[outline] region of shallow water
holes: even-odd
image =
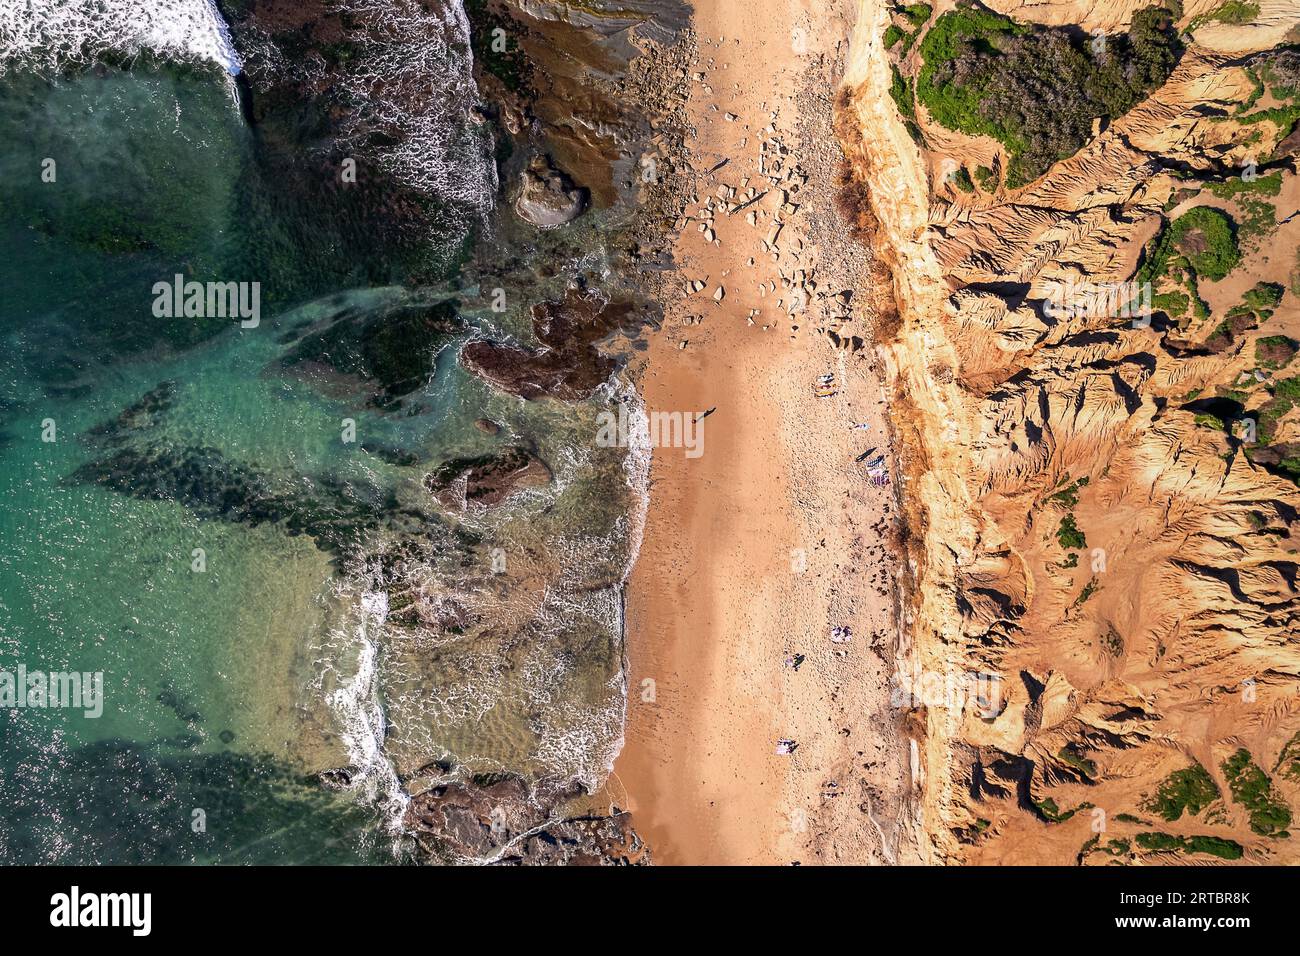
[[[483,321],[519,329],[523,318],[476,312],[458,289],[458,252],[485,224],[466,214],[426,252],[441,282],[425,288],[363,280],[331,235],[312,226],[323,212],[274,201],[257,140],[220,69],[149,64],[41,72],[11,61],[0,82],[0,227],[0,537],[0,669],[103,671],[103,716],[59,709],[0,709],[0,859],[16,862],[336,862],[404,859],[398,821],[406,793],[437,780],[501,771],[559,788],[570,779],[598,785],[622,736],[621,583],[638,536],[637,483],[622,450],[591,448],[595,415],[614,395],[570,405],[519,402],[463,372],[456,348]],[[442,459],[490,453],[508,441],[529,447],[552,468],[556,481],[485,512],[447,511],[424,492],[422,477]],[[345,332],[376,318],[393,329],[405,314],[460,315],[465,327],[400,344],[434,356],[414,387],[388,391],[345,369],[365,367],[367,345]],[[153,285],[179,274],[188,279],[261,282],[261,322],[157,317]],[[323,789],[315,773],[349,767],[350,788]],[[484,416],[504,424],[499,440],[473,427]],[[483,197],[447,196],[448,207],[476,209]]]

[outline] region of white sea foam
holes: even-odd
[[[366,104],[342,134],[343,145],[364,156],[376,130],[388,132],[393,145],[380,147],[375,158],[402,185],[448,201],[486,222],[497,190],[496,168],[491,155],[491,139],[475,128],[471,110],[480,100],[473,78],[469,23],[460,0],[427,4],[417,0],[348,0],[340,6],[366,29],[356,30],[357,57],[345,68],[337,68],[330,76],[353,102]],[[172,60],[217,63],[231,75],[241,72],[246,60],[272,70],[311,71],[311,62],[287,62],[267,37],[251,29],[240,40],[238,49],[213,0],[0,0],[0,74],[10,67],[53,72],[72,64],[92,62],[107,52],[135,55],[148,51]]]
[[[91,61],[108,51],[135,56],[147,50],[171,59],[216,63],[233,75],[240,71],[240,62],[227,28],[213,0],[0,0],[0,73],[12,66],[40,70],[57,70],[69,64]]]
[[[378,662],[380,640],[388,613],[388,598],[384,592],[365,591],[351,608],[356,616],[333,634],[323,664],[328,673],[319,675],[318,682],[331,676],[332,689],[326,698],[340,728],[339,738],[347,751],[353,772],[351,786],[362,798],[382,808],[389,832],[399,833],[409,799],[384,748],[386,720],[380,697]]]
[[[375,119],[403,134],[380,157],[397,179],[407,186],[466,205],[485,218],[494,203],[497,179],[488,137],[477,135],[470,122],[470,111],[480,98],[472,76],[469,22],[460,0],[425,5],[417,0],[351,0],[348,13],[382,24],[382,31],[368,31],[357,68],[344,82],[351,94],[368,102],[371,112],[366,127]]]

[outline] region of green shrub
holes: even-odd
[[[1284,293],[1284,289],[1280,284],[1264,282],[1259,282],[1243,295],[1243,304],[1255,311],[1274,309],[1280,302]]]
[[[1067,745],[1058,752],[1058,758],[1068,765],[1079,771],[1086,777],[1090,779],[1095,779],[1099,773],[1095,762],[1077,753]]]
[[[1243,849],[1240,844],[1232,840],[1206,835],[1197,835],[1186,838],[1184,842],[1186,850],[1191,853],[1202,853],[1228,860],[1242,859]]]
[[[1087,583],[1073,603],[1073,606],[1081,606],[1099,589],[1100,585],[1096,577],[1094,577]]]
[[[929,3],[919,2],[905,6],[902,11],[904,15],[914,28],[920,28],[928,21],[933,11],[932,7]]]
[[[1235,177],[1220,183],[1211,184],[1207,187],[1213,194],[1221,198],[1230,199],[1242,194],[1259,194],[1273,196],[1277,196],[1280,192],[1282,184],[1282,176],[1280,171],[1248,181]]]
[[[1275,773],[1279,772],[1288,779],[1300,783],[1300,733],[1296,733],[1284,746],[1279,756],[1275,769]]]
[[[1145,808],[1171,822],[1178,820],[1184,812],[1194,816],[1220,796],[1219,789],[1206,769],[1198,763],[1194,763],[1189,767],[1172,773],[1162,781],[1153,797],[1145,804]]]
[[[897,25],[890,23],[886,29],[883,36],[883,41],[887,49],[895,46],[906,34]]]
[[[1052,797],[1047,797],[1040,801],[1038,800],[1033,801],[1034,805],[1045,819],[1053,823],[1065,822],[1074,816],[1078,808],[1065,811],[1060,810]]]
[[[1070,550],[1086,548],[1086,536],[1076,525],[1075,518],[1072,513],[1068,513],[1062,517],[1057,534],[1058,541],[1063,549]]]
[[[1154,295],[1152,299],[1153,308],[1164,312],[1171,318],[1177,318],[1185,315],[1190,301],[1188,296],[1181,292],[1171,292]]]
[[[1270,778],[1253,762],[1250,752],[1243,748],[1224,761],[1222,768],[1234,800],[1248,811],[1251,830],[1264,836],[1280,836],[1290,824],[1292,817],[1290,809],[1279,799],[1273,790]]]
[[[914,120],[916,115],[911,84],[909,80],[900,73],[897,68],[893,66],[890,94],[902,116],[907,120]]]
[[[1134,14],[1128,33],[1108,37],[1104,52],[1095,53],[1064,27],[1030,27],[975,6],[961,6],[937,18],[921,41],[923,65],[917,78],[917,96],[940,125],[974,135],[990,135],[1008,150],[1007,186],[1023,185],[1043,174],[1055,161],[1072,155],[1089,140],[1094,119],[1122,115],[1168,77],[1179,55],[1179,44],[1166,11],[1151,6]]]
[[[1253,22],[1260,14],[1260,6],[1252,0],[1226,0],[1219,7],[1207,14],[1194,18],[1188,28],[1193,30],[1207,22],[1211,21],[1234,25],[1243,25]]]
[[[1189,210],[1172,223],[1169,230],[1170,245],[1184,254],[1197,276],[1217,280],[1224,278],[1240,261],[1240,252],[1237,243],[1232,220],[1220,210],[1207,206],[1197,206]]]
[[[1255,346],[1255,355],[1256,363],[1261,367],[1275,370],[1279,370],[1286,367],[1295,356],[1297,349],[1297,343],[1286,336],[1266,336],[1257,340]]]
[[[1242,846],[1234,841],[1206,835],[1193,836],[1184,838],[1170,834],[1155,832],[1144,832],[1136,835],[1137,845],[1147,850],[1162,851],[1180,850],[1191,853],[1202,853],[1230,860],[1240,859],[1243,854]]]
[[[1089,478],[1084,476],[1049,496],[1048,501],[1062,505],[1067,508],[1073,508],[1079,501],[1079,491],[1089,483]]]

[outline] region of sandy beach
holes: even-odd
[[[705,413],[703,454],[689,458],[683,448],[655,448],[646,534],[628,593],[629,704],[626,743],[609,784],[611,800],[628,809],[659,864],[887,863],[917,859],[914,800],[901,708],[890,707],[890,680],[895,668],[899,559],[889,546],[898,508],[885,396],[877,379],[865,285],[870,253],[849,234],[833,204],[841,153],[831,130],[832,106],[852,27],[853,4],[782,2],[761,5],[703,0],[695,5],[696,56],[689,107],[695,136],[687,141],[696,178],[673,255],[677,270],[666,285],[664,327],[653,339],[639,380],[647,412]],[[777,753],[780,740],[794,741],[794,753]],[[836,627],[848,629],[848,639],[832,640]]]

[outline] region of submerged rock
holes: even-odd
[[[337,554],[361,544],[368,534],[379,527],[398,529],[425,523],[427,519],[400,507],[391,491],[368,488],[326,477],[313,478],[309,491],[301,491],[301,483],[285,476],[275,476],[231,460],[212,447],[165,448],[154,446],[141,448],[127,447],[85,464],[71,473],[73,482],[97,485],[140,500],[169,501],[183,505],[203,520],[215,520],[255,527],[271,523],[291,536],[308,535],[323,549]]]
[[[446,301],[432,305],[407,305],[360,315],[352,310],[344,310],[323,323],[311,327],[297,338],[280,361],[281,368],[321,368],[336,376],[351,388],[364,391],[367,404],[383,408],[397,407],[399,399],[423,385],[432,377],[439,349],[463,330],[455,302]]]
[[[477,99],[463,25],[450,2],[404,0],[368,5],[345,5],[317,0],[242,0],[221,5],[244,69],[239,76],[241,109],[256,139],[256,176],[241,193],[241,213],[254,218],[265,209],[276,210],[275,230],[257,232],[247,260],[263,273],[289,260],[295,273],[312,275],[310,286],[288,290],[290,299],[302,298],[342,283],[398,284],[442,279],[460,241],[489,206],[495,185],[489,142],[474,126],[471,111]],[[429,96],[436,98],[438,122],[430,122]]]
[[[169,380],[160,383],[135,402],[128,406],[115,418],[95,426],[86,432],[86,437],[91,440],[108,444],[120,443],[134,433],[156,426],[176,403],[177,382]]]

